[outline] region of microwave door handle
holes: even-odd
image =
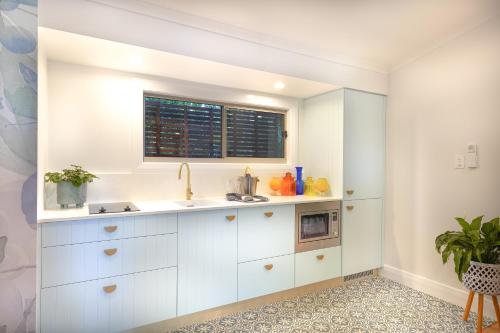
[[[330,231],[329,233],[331,237],[333,237],[335,232],[334,223],[335,222],[334,219],[334,212],[330,212]]]

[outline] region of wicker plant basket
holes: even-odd
[[[491,295],[500,295],[500,264],[487,264],[471,261],[470,266],[464,276],[463,282],[465,287],[475,292],[480,294]]]

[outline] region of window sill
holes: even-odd
[[[192,159],[189,159],[185,162],[189,163],[192,170],[230,170],[243,169],[248,166],[255,170],[280,170],[292,168],[292,162],[276,163],[269,163],[233,162],[198,162]],[[163,162],[156,162],[144,161],[137,167],[137,171],[150,171],[177,170],[182,161]]]

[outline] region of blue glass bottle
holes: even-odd
[[[297,174],[296,175],[296,194],[299,195],[303,195],[304,193],[304,182],[302,178],[302,171],[303,167],[297,166],[296,169]]]

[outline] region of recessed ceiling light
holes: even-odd
[[[285,83],[280,81],[274,83],[274,87],[275,89],[279,89],[280,90],[285,88]]]

